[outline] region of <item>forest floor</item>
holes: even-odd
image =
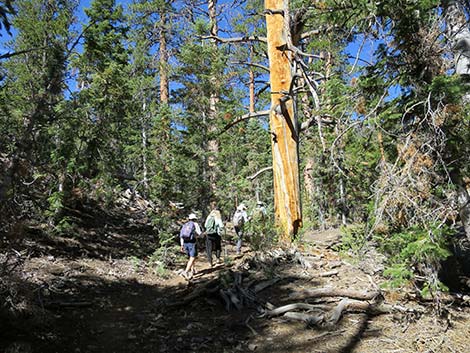
[[[81,214],[82,223],[72,237],[47,236],[39,230],[31,232],[13,246],[15,254],[22,257],[21,271],[11,276],[10,295],[16,295],[11,304],[17,311],[8,321],[0,321],[0,352],[11,353],[48,352],[74,353],[83,352],[265,352],[470,352],[470,303],[460,300],[459,305],[443,302],[441,315],[436,315],[432,303],[420,303],[411,295],[401,292],[381,291],[381,300],[394,310],[379,313],[369,310],[345,310],[334,324],[326,325],[290,320],[282,315],[267,315],[270,309],[288,304],[308,302],[318,307],[313,312],[325,311],[325,318],[341,299],[333,294],[300,299],[294,296],[304,290],[319,288],[363,292],[377,291],[382,282],[380,256],[371,251],[358,260],[346,259],[331,247],[339,241],[339,231],[307,232],[302,246],[295,252],[272,248],[266,253],[255,253],[246,246],[241,256],[236,256],[233,241],[225,240],[224,262],[210,269],[202,250],[199,255],[197,266],[200,272],[189,281],[178,275],[187,260],[179,253],[177,242],[173,248],[176,261],[166,270],[158,270],[148,259],[156,247],[157,239],[144,217],[103,213],[99,215]],[[245,293],[239,300],[226,298],[238,293]]]

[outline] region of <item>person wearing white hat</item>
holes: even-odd
[[[202,233],[201,229],[199,225],[196,221],[197,217],[193,212],[188,216],[188,220],[182,227],[180,233],[180,238],[181,252],[185,252],[189,258],[185,270],[182,272],[182,276],[189,280],[195,273],[196,275],[195,263],[198,252],[197,251],[197,244],[196,237],[201,235]]]
[[[258,199],[256,208],[252,211],[251,218],[259,222],[260,221],[264,221],[267,217],[267,212],[263,202],[259,200]]]
[[[237,238],[236,251],[237,255],[241,253],[242,241],[243,241],[244,227],[245,223],[248,222],[248,216],[246,211],[246,207],[242,202],[237,208],[232,219],[232,221]]]

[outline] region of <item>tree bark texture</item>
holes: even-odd
[[[276,222],[281,231],[280,240],[288,244],[297,233],[302,224],[300,197],[298,151],[298,131],[296,118],[294,112],[293,100],[289,93],[292,80],[292,70],[291,66],[292,54],[287,48],[290,38],[288,19],[288,0],[265,0],[268,49],[269,64],[270,68],[271,96],[270,126],[272,138],[272,146],[274,189],[275,215]]]

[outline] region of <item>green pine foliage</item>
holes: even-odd
[[[374,238],[380,248],[388,257],[388,266],[384,272],[385,276],[390,277],[389,285],[393,287],[401,287],[406,285],[413,281],[420,289],[425,296],[430,290],[435,293],[440,290],[445,290],[446,288],[440,281],[436,280],[435,271],[440,268],[440,263],[451,255],[449,248],[449,242],[455,232],[448,227],[431,225],[429,229],[422,229],[417,227],[409,228],[397,233],[387,234],[377,234]]]

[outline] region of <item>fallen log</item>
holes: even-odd
[[[410,309],[404,308],[400,306],[396,306],[387,304],[382,304],[372,303],[347,299],[343,299],[326,317],[325,322],[323,325],[325,327],[331,327],[336,325],[339,321],[342,315],[346,311],[356,311],[367,312],[374,315],[389,314],[395,312],[414,312],[414,309]]]
[[[324,320],[324,319],[323,315],[311,315],[302,313],[294,312],[288,312],[283,315],[283,317],[284,317],[291,320],[303,321],[307,323],[310,326],[316,326]]]
[[[294,256],[294,260],[300,264],[303,269],[309,269],[313,268],[313,267],[312,263],[304,258],[300,252],[295,252]]]
[[[182,306],[187,304],[193,301],[199,297],[203,296],[207,294],[212,294],[220,290],[220,281],[217,277],[204,284],[204,286],[199,287],[183,298],[181,300],[168,304],[168,306]]]
[[[286,305],[267,311],[265,314],[266,317],[272,317],[280,315],[290,311],[301,309],[299,310],[310,310],[321,311],[323,310],[327,307],[323,305],[315,305],[304,303],[295,303]]]
[[[301,309],[308,310],[322,310],[318,306],[301,303],[290,304],[271,310],[265,314],[270,317],[285,313],[283,317],[293,320],[304,321],[310,326],[316,326],[326,328],[332,328],[338,323],[343,315],[345,311],[364,311],[379,314],[390,313],[397,309],[390,305],[381,304],[379,305],[348,299],[342,299],[335,308],[326,313],[312,314],[293,312],[291,310]]]
[[[380,295],[380,291],[361,291],[349,289],[329,288],[318,288],[316,289],[304,289],[300,291],[291,294],[288,296],[292,299],[317,298],[322,297],[345,297],[353,299],[366,300],[372,300]]]
[[[237,286],[237,289],[240,294],[247,302],[251,303],[255,302],[256,298],[255,294],[250,290],[248,290],[242,287]]]
[[[270,280],[264,281],[255,285],[253,289],[254,293],[257,293],[273,285],[281,280],[281,278],[275,278]]]
[[[348,299],[344,299],[340,301],[340,302],[337,306],[337,307],[332,310],[329,314],[325,320],[326,327],[327,326],[333,326],[337,324],[342,315],[344,310],[348,308],[349,301]],[[368,305],[370,304],[366,303],[364,303]]]
[[[335,270],[333,270],[331,271],[323,272],[318,274],[319,277],[325,277],[334,276],[339,274],[339,271]]]

